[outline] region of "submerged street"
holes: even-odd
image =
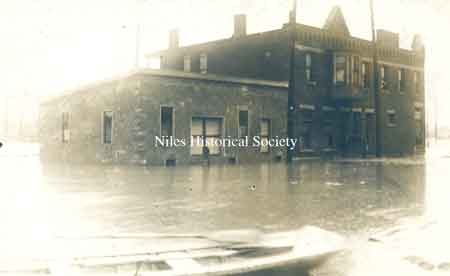
[[[172,167],[72,166],[57,164],[41,164],[39,156],[30,153],[19,155],[4,150],[0,156],[1,174],[0,210],[2,246],[9,254],[23,250],[39,251],[46,250],[44,240],[56,236],[84,236],[131,233],[187,233],[246,228],[256,228],[270,232],[281,230],[293,230],[305,225],[312,225],[336,232],[348,238],[350,244],[366,241],[370,234],[395,226],[400,222],[420,220],[425,216],[431,219],[445,219],[448,190],[445,177],[450,159],[441,157],[406,159],[364,160],[334,160],[330,161],[304,160],[288,165],[284,163],[264,163],[240,165]],[[315,273],[319,275],[347,275],[355,264],[342,256]]]

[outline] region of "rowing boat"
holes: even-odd
[[[98,276],[102,275],[159,276],[251,275],[270,272],[271,275],[280,273],[284,275],[290,271],[306,271],[319,265],[335,254],[343,250],[343,239],[338,235],[313,226],[307,226],[295,231],[272,233],[261,233],[254,231],[224,231],[211,234],[193,235],[153,235],[138,234],[83,237],[70,237],[58,238],[58,244],[52,256],[37,257],[26,259],[4,260],[0,261],[0,275],[50,275],[54,276],[87,275]]]

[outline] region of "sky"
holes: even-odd
[[[247,14],[248,33],[261,32],[280,28],[287,21],[291,0],[76,0],[0,0],[0,96],[28,95],[28,97],[40,98],[57,94],[74,87],[127,72],[134,68],[135,62],[137,25],[140,24],[139,58],[141,68],[146,65],[144,54],[167,47],[169,29],[180,28],[181,45],[185,45],[217,39],[230,37],[233,31],[233,15],[239,13]],[[427,93],[437,95],[439,125],[450,125],[450,109],[445,105],[450,99],[450,83],[448,79],[447,67],[450,62],[450,38],[447,34],[450,27],[450,0],[374,0],[376,27],[400,33],[401,47],[409,49],[415,32],[424,36],[427,53],[426,73]],[[318,27],[322,26],[333,5],[340,5],[353,36],[370,39],[369,0],[298,0],[298,22]]]

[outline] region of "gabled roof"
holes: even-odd
[[[323,29],[330,31],[337,34],[346,36],[350,36],[350,33],[344,17],[340,7],[338,6],[334,6],[329,14],[327,19],[323,27]]]

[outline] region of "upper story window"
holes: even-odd
[[[421,73],[416,71],[415,73],[414,71],[414,86],[416,93],[419,93],[421,90]]]
[[[189,56],[184,56],[184,71],[187,72],[191,72],[191,57]]]
[[[310,53],[307,53],[305,56],[305,77],[307,81],[311,81],[312,79],[312,58]]]
[[[399,69],[398,72],[398,84],[399,90],[400,92],[404,92],[406,87],[406,73],[405,69]]]
[[[102,122],[103,126],[103,131],[102,140],[103,144],[112,144],[113,130],[113,112],[111,111],[104,111],[103,114]]]
[[[385,89],[387,87],[386,76],[386,68],[385,66],[381,66],[380,69],[380,87],[381,89]]]
[[[205,74],[207,73],[208,69],[208,56],[205,54],[201,54],[200,57],[200,73]]]
[[[363,88],[369,88],[370,86],[369,69],[369,63],[367,62],[363,62],[362,65],[361,70],[362,78],[362,82]]]
[[[352,84],[355,86],[359,86],[360,84],[360,60],[358,56],[352,56],[351,61],[352,59],[351,69],[352,67]]]
[[[335,80],[337,84],[341,84],[346,82],[346,56],[342,55],[337,55],[335,59]]]

